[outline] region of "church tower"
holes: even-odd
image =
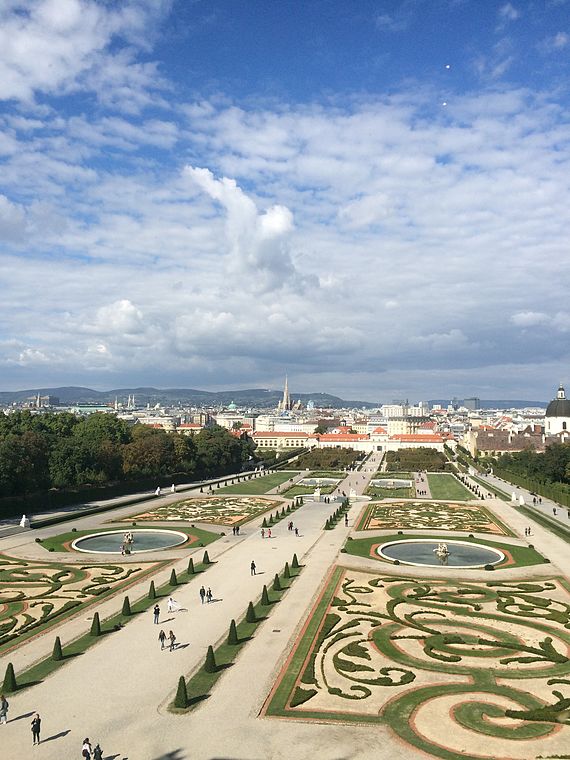
[[[286,375],[282,400],[278,403],[278,411],[281,412],[286,411],[290,411],[292,407],[292,404],[288,388],[288,378]]]

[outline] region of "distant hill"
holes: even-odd
[[[97,391],[89,388],[69,386],[69,387],[39,388],[7,392],[0,392],[0,404],[5,405],[23,401],[38,394],[58,397],[61,405],[98,404],[113,403],[116,397],[121,401],[126,401],[127,397],[134,394],[137,404],[158,404],[173,405],[178,403],[190,405],[226,406],[233,401],[239,407],[275,408],[282,397],[282,391],[263,389],[232,390],[215,392],[192,389],[159,389],[152,387],[123,388],[104,391]],[[361,401],[347,401],[333,395],[324,393],[292,393],[293,400],[299,399],[304,405],[311,399],[316,407],[329,408],[342,408],[373,407],[377,404]]]

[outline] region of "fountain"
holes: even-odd
[[[124,533],[121,529],[90,534],[77,539],[71,543],[71,548],[80,552],[102,554],[115,554],[126,555],[169,548],[183,544],[189,539],[185,533],[178,531],[163,529],[139,529]]]
[[[406,539],[384,543],[375,550],[379,556],[392,562],[397,560],[402,564],[419,566],[423,565],[432,566],[444,565],[459,568],[479,568],[500,563],[505,559],[504,553],[495,548],[465,541],[455,540],[449,540],[445,543],[436,539],[425,539]]]

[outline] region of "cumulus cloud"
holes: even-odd
[[[189,167],[184,168],[186,176],[190,178],[205,192],[224,207],[227,213],[225,228],[227,241],[229,248],[229,268],[231,272],[256,278],[250,283],[252,287],[261,291],[274,290],[287,285],[292,287],[303,288],[305,281],[294,265],[288,243],[289,235],[293,228],[293,215],[287,207],[277,204],[270,207],[265,211],[260,212],[253,200],[244,193],[234,180],[224,177],[217,180],[209,169]]]
[[[118,40],[123,46],[139,48],[147,46],[149,22],[162,14],[169,4],[163,0],[158,2],[128,0],[116,6],[108,6],[92,0],[10,0],[0,5],[0,99],[32,101],[37,93],[61,94],[76,90],[87,76],[96,79],[112,67],[114,60],[117,64],[113,77],[107,76],[106,85],[112,85],[119,79],[125,96],[126,83],[133,92],[135,79],[140,73],[129,76],[128,71],[133,62],[127,48],[111,54],[110,45]],[[152,80],[147,75],[143,84],[150,85]],[[109,92],[102,89],[101,94],[109,97]]]

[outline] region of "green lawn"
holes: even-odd
[[[294,478],[297,473],[289,471],[278,472],[227,486],[216,490],[216,495],[231,494],[238,494],[253,495],[264,494]]]
[[[348,539],[342,552],[370,559],[370,550],[373,545],[380,543],[416,538],[427,540],[441,540],[442,536],[450,541],[454,540],[444,530],[432,536],[409,533],[377,536],[360,539]],[[488,546],[503,551],[508,551],[512,556],[517,567],[537,565],[545,562],[545,558],[535,550],[528,547],[484,539],[461,537],[456,540]],[[498,564],[497,570],[503,565]],[[509,564],[509,568],[514,566]]]
[[[476,498],[473,494],[458,481],[455,477],[450,474],[440,474],[428,473],[427,476],[432,499],[437,499],[466,501]]]

